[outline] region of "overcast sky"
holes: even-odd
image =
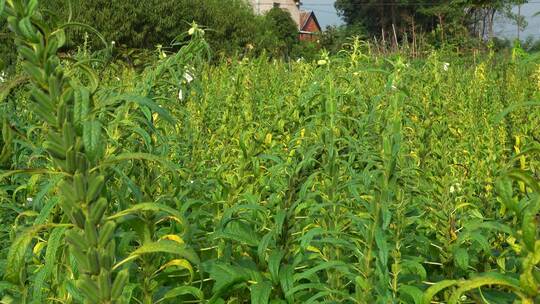
[[[303,5],[302,8],[306,10],[313,10],[315,13],[322,27],[324,28],[329,25],[336,25],[344,23],[339,17],[334,7],[335,0],[302,0]],[[528,25],[524,32],[522,33],[522,37],[532,36],[536,39],[540,39],[540,16],[532,18],[532,15],[540,11],[540,2],[537,0],[532,0],[529,2],[534,2],[522,6],[521,11],[522,14],[527,17]],[[496,34],[503,36],[510,38],[513,38],[517,36],[517,31],[516,26],[512,24],[507,20],[501,17],[497,18]]]

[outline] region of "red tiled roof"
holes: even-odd
[[[303,31],[311,18],[313,19],[319,29],[321,29],[320,25],[313,11],[300,11],[300,31]]]
[[[301,11],[300,14],[300,30],[302,30],[307,22],[311,13],[312,12],[305,11]]]

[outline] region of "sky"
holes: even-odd
[[[335,0],[302,0],[302,9],[314,11],[320,24],[324,28],[330,25],[336,25],[343,24],[334,7]],[[521,33],[521,37],[525,38],[530,35],[536,39],[540,39],[540,16],[534,18],[533,16],[536,12],[540,12],[540,0],[531,0],[529,4],[522,5],[521,12],[526,18],[528,25]],[[517,35],[517,29],[515,24],[513,24],[508,20],[501,16],[496,18],[495,33],[499,36],[510,38],[515,38]],[[513,10],[517,13],[517,7]]]

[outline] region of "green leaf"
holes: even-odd
[[[216,282],[212,288],[213,294],[210,304],[214,302],[232,286],[240,282],[245,282],[249,280],[250,276],[246,269],[221,263],[216,263],[211,266],[209,273],[211,278]]]
[[[304,284],[299,284],[288,290],[285,295],[288,298],[293,298],[294,294],[302,290],[309,289],[322,290],[326,290],[327,288],[326,284],[320,283],[302,283]]]
[[[419,288],[415,286],[407,285],[403,285],[399,287],[399,291],[401,295],[406,295],[411,298],[414,302],[414,304],[420,304],[422,303],[423,291]]]
[[[116,269],[122,265],[128,262],[136,259],[145,254],[156,253],[168,253],[178,255],[186,259],[195,264],[199,264],[200,260],[196,254],[192,249],[186,248],[186,245],[179,243],[175,241],[165,240],[160,241],[148,243],[141,246],[134,251],[126,258],[115,265],[112,269]]]
[[[427,272],[422,264],[416,261],[412,260],[404,260],[402,263],[402,268],[404,273],[408,273],[418,275],[422,281],[426,280],[427,276]]]
[[[163,212],[173,217],[182,224],[182,214],[178,211],[166,205],[161,204],[153,202],[147,202],[145,203],[136,204],[132,207],[128,209],[123,210],[115,214],[108,217],[107,220],[112,220],[124,217],[129,215],[136,214],[143,212],[147,212],[149,211],[154,213]]]
[[[58,250],[62,244],[61,242],[64,234],[67,229],[66,227],[58,227],[54,228],[50,235],[47,243],[47,247],[45,255],[45,261],[44,266],[40,269],[35,278],[33,282],[33,288],[32,303],[43,303],[42,295],[45,288],[44,284],[45,282],[51,274],[55,266],[59,264],[57,258],[57,254]]]
[[[537,230],[538,224],[537,215],[540,211],[540,196],[536,195],[526,208],[523,214],[522,225],[522,232],[523,240],[526,246],[529,251],[534,252],[535,248],[534,249],[537,236]]]
[[[509,288],[519,296],[522,298],[526,298],[524,294],[520,292],[519,281],[515,279],[505,275],[498,273],[487,273],[478,277],[463,282],[459,284],[459,288],[453,293],[449,300],[449,304],[457,304],[460,298],[465,292],[487,285],[496,285]]]
[[[7,290],[14,292],[18,292],[16,291],[20,288],[16,285],[12,284],[8,282],[0,282],[0,294],[1,294],[5,293],[3,292]]]
[[[271,283],[267,281],[262,281],[264,282],[259,282],[255,284],[251,285],[251,303],[256,304],[267,304],[269,301],[270,295],[272,291],[272,285]]]
[[[515,169],[507,173],[507,175],[517,181],[521,181],[531,188],[532,188],[534,192],[539,193],[540,193],[540,187],[538,181],[526,171],[522,170]]]
[[[142,96],[123,94],[125,95],[119,95],[112,98],[110,102],[122,101],[122,100],[135,103],[139,105],[139,106],[143,106],[148,108],[162,117],[173,126],[175,123],[175,119],[171,116],[169,112],[157,104],[151,99],[147,97],[142,97]]]
[[[255,247],[259,244],[260,238],[259,240],[258,235],[249,224],[239,221],[233,221],[226,226],[222,232],[216,234],[216,238],[222,238],[231,240],[239,242],[245,244],[249,246]]]
[[[293,275],[294,273],[294,267],[291,265],[285,264],[287,265],[282,265],[279,272],[279,278],[281,287],[283,291],[287,294],[289,290],[293,287],[294,283]],[[290,302],[293,302],[293,300],[292,296],[291,296],[286,299]]]
[[[294,275],[294,281],[297,282],[303,279],[307,279],[313,275],[317,272],[323,270],[333,268],[340,266],[346,266],[347,264],[341,261],[328,261],[321,263],[316,266],[309,269],[308,270]]]
[[[109,46],[106,39],[104,37],[99,31],[92,27],[88,25],[83,23],[73,22],[69,22],[64,24],[59,27],[60,29],[64,29],[70,27],[78,27],[82,28],[87,31],[94,33],[101,41],[104,45],[105,48],[108,48]]]
[[[435,295],[441,291],[447,288],[457,285],[460,282],[456,280],[443,280],[433,285],[427,289],[424,293],[423,300],[423,304],[430,304]]]
[[[34,221],[34,225],[38,225],[45,224],[49,216],[53,209],[57,204],[59,200],[57,196],[54,196],[49,198]],[[51,178],[50,182],[46,185],[39,191],[33,199],[33,204],[37,206],[41,204],[41,202],[45,197],[61,179],[57,177],[53,177],[55,178]]]
[[[90,93],[94,93],[98,89],[99,83],[99,78],[95,71],[90,67],[82,62],[84,61],[80,61],[73,65],[74,68],[79,68],[79,72],[80,70],[88,79],[89,84],[87,85],[87,89],[88,89]]]
[[[176,170],[180,168],[178,166],[166,160],[162,157],[147,153],[123,153],[116,156],[108,158],[97,168],[112,165],[123,161],[130,160],[142,160],[158,162],[164,165],[171,170]]]
[[[22,272],[24,271],[25,257],[29,246],[32,240],[40,231],[47,226],[42,225],[38,225],[29,228],[24,231],[15,239],[10,248],[8,252],[7,261],[7,265],[10,265],[6,269],[4,276],[4,278],[11,283],[16,284],[20,284],[24,280]]]
[[[283,251],[279,250],[273,250],[269,257],[268,266],[269,271],[273,282],[278,283],[279,281],[279,272],[281,264],[281,261],[284,255]]]
[[[469,255],[466,249],[459,247],[454,252],[454,260],[457,266],[463,270],[467,269],[469,265]]]
[[[1,18],[5,7],[5,0],[0,0],[0,16]],[[1,67],[0,65],[0,69],[3,69],[2,65]]]
[[[52,227],[67,227],[72,225],[60,224],[51,224],[47,225],[35,225],[25,230],[20,234],[17,237],[12,244],[8,252],[7,259],[7,264],[8,266],[3,277],[8,281],[14,284],[21,284],[19,280],[24,278],[24,274],[25,258],[30,244],[34,237],[36,237],[41,230]]]
[[[534,101],[531,101],[527,102],[517,103],[510,106],[503,110],[500,114],[495,117],[494,122],[496,124],[500,123],[503,118],[507,115],[513,111],[522,107],[527,107],[540,106],[540,102]]]
[[[59,29],[50,34],[52,35],[50,36],[55,36],[58,42],[58,47],[61,48],[66,42],[66,37],[65,30],[63,29]]]
[[[73,109],[74,113],[74,119],[75,123],[79,126],[88,119],[88,115],[90,111],[90,92],[87,88],[83,87],[77,87],[74,94],[74,105]]]
[[[377,245],[379,257],[379,262],[385,267],[386,267],[388,260],[388,256],[389,250],[387,241],[383,231],[381,227],[376,227],[375,234],[375,240]]]
[[[85,151],[89,159],[93,161],[96,161],[100,154],[103,149],[103,144],[101,138],[101,124],[99,121],[91,120],[92,121],[87,121],[83,123],[83,140]]]
[[[130,177],[129,177],[123,172],[116,167],[112,167],[112,170],[116,172],[122,179],[131,191],[134,197],[136,202],[140,204],[143,199],[143,195],[139,187],[132,181]]]
[[[165,294],[162,299],[161,299],[156,303],[162,302],[160,301],[175,299],[181,296],[187,295],[191,295],[196,298],[200,300],[204,300],[204,296],[203,292],[199,289],[195,287],[191,286],[181,286],[172,289],[165,293]]]
[[[37,8],[38,4],[38,0],[29,0],[29,1],[27,5],[27,16],[33,16],[36,8]],[[1,13],[1,7],[0,9],[0,15]]]

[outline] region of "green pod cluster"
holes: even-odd
[[[77,288],[82,292],[87,300],[92,303],[99,303],[98,286],[98,284],[89,278],[88,277],[84,277],[80,279],[76,282],[76,284]]]
[[[0,167],[6,166],[7,168],[8,163],[11,158],[12,154],[12,149],[13,133],[7,119],[4,118],[3,120],[1,137],[0,139],[2,146],[2,147],[0,151]]]
[[[108,201],[104,198],[99,198],[91,207],[89,213],[89,219],[94,222],[99,224],[102,220],[106,210],[107,210],[108,205]]]
[[[91,202],[97,199],[102,190],[104,186],[105,178],[103,175],[99,175],[95,176],[89,176],[88,181],[88,189],[86,193],[86,202]]]
[[[115,275],[113,268],[116,256],[116,244],[114,238],[116,227],[115,221],[105,221],[109,204],[108,200],[102,196],[107,173],[92,170],[92,166],[100,166],[100,154],[93,153],[93,140],[101,136],[100,126],[90,129],[92,141],[88,141],[88,132],[84,128],[85,123],[93,118],[93,101],[90,93],[95,91],[95,81],[91,90],[68,78],[57,55],[58,49],[66,43],[66,37],[63,29],[51,31],[36,10],[38,1],[34,0],[27,1],[15,0],[8,1],[5,11],[9,27],[15,35],[15,42],[19,54],[22,59],[22,70],[29,76],[31,92],[32,111],[39,116],[46,125],[46,139],[43,143],[43,148],[48,155],[54,170],[61,172],[62,179],[58,184],[56,190],[60,197],[59,204],[64,214],[74,226],[65,233],[65,239],[74,262],[72,268],[76,277],[75,285],[84,303],[101,304],[116,302],[129,278],[127,270],[122,271],[112,280]],[[10,145],[12,134],[8,124],[4,122],[1,139],[3,143],[0,158],[0,165],[11,157]]]
[[[123,288],[125,287],[129,280],[129,274],[128,269],[123,269],[125,270],[120,271],[117,275],[112,286],[111,292],[111,296],[113,300],[117,300],[122,294]]]

